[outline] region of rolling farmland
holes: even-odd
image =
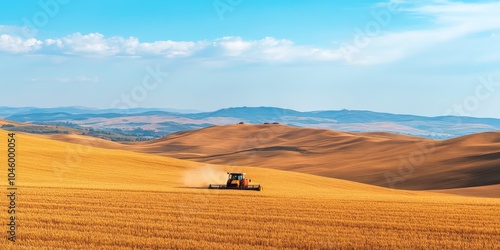
[[[500,249],[500,199],[466,197],[420,191],[396,190],[319,176],[271,169],[212,165],[117,149],[104,149],[46,139],[18,133],[18,230],[18,238],[15,243],[7,242],[6,236],[2,237],[2,245],[12,249],[75,249],[90,248],[113,249],[322,249],[401,248],[452,249]],[[257,183],[264,185],[264,192],[225,190],[208,190],[202,187],[208,182],[219,181],[225,171],[244,171]],[[4,225],[8,220],[6,212],[1,212],[0,219]],[[6,141],[6,131],[0,131],[0,141]],[[1,151],[6,151],[5,143],[0,146]],[[4,198],[1,206],[8,206]],[[3,181],[1,187],[4,191],[6,187]]]
[[[388,133],[350,133],[321,129],[309,129],[280,125],[246,125],[215,126],[198,130],[180,132],[160,139],[143,142],[119,143],[78,135],[52,135],[43,137],[67,142],[84,143],[97,147],[127,150],[205,163],[236,166],[250,166],[283,170],[305,173],[400,189],[423,190],[456,189],[458,193],[464,188],[474,188],[474,194],[500,198],[500,192],[492,186],[500,184],[500,173],[498,169],[500,162],[500,132],[481,133],[442,141]]]

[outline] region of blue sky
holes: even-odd
[[[89,0],[5,0],[0,11],[0,79],[2,86],[0,106],[34,106],[39,107],[82,106],[100,108],[119,108],[148,107],[211,110],[233,106],[274,106],[305,111],[309,110],[356,109],[435,116],[452,114],[482,117],[500,117],[500,3],[492,1],[341,1],[293,1],[284,5],[282,1],[248,0],[216,0],[204,1],[184,0],[152,1],[111,0],[107,1]]]

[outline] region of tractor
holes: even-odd
[[[209,189],[232,189],[249,190],[253,190],[262,191],[262,186],[260,185],[249,185],[250,179],[245,178],[245,173],[228,172],[228,178],[226,184],[209,184]]]

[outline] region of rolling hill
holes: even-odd
[[[16,137],[17,161],[16,174],[18,191],[17,240],[14,244],[2,236],[1,245],[11,249],[33,249],[42,246],[48,249],[138,249],[225,249],[232,248],[251,249],[329,249],[376,248],[495,249],[500,247],[500,218],[497,213],[500,206],[500,199],[472,198],[418,191],[403,191],[301,173],[262,168],[213,165],[118,149],[108,149],[47,139],[42,137],[19,133]],[[246,171],[252,179],[264,185],[264,192],[202,189],[209,182],[222,180],[225,171]],[[7,132],[0,129],[0,141],[6,141]],[[0,213],[0,220],[7,222],[8,212]],[[6,152],[7,143],[0,143],[0,150]],[[385,140],[388,135],[381,134],[379,140]],[[6,177],[6,167],[0,173]],[[6,181],[0,187],[5,191]],[[349,136],[341,133],[337,136]]]
[[[346,133],[328,130],[295,128],[279,125],[231,125],[207,128],[201,130],[178,133],[158,140],[139,143],[140,149],[147,152],[165,155],[181,159],[228,165],[244,165],[295,171],[367,183],[380,186],[420,190],[456,188],[500,184],[500,132],[483,133],[442,141],[384,133]]]
[[[386,133],[348,133],[329,130],[298,128],[280,125],[243,125],[216,126],[198,130],[181,132],[156,140],[134,143],[116,143],[74,135],[54,135],[49,138],[73,142],[86,142],[97,147],[120,149],[159,155],[199,162],[237,166],[251,166],[292,171],[342,179],[386,187],[415,190],[426,190],[460,188],[500,184],[500,132],[482,133],[443,141]]]

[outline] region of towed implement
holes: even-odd
[[[247,190],[251,190],[262,191],[262,188],[263,189],[261,185],[249,185],[250,180],[245,178],[245,173],[238,173],[228,172],[228,179],[226,183],[227,184],[209,184],[208,188],[211,189],[232,189]]]

